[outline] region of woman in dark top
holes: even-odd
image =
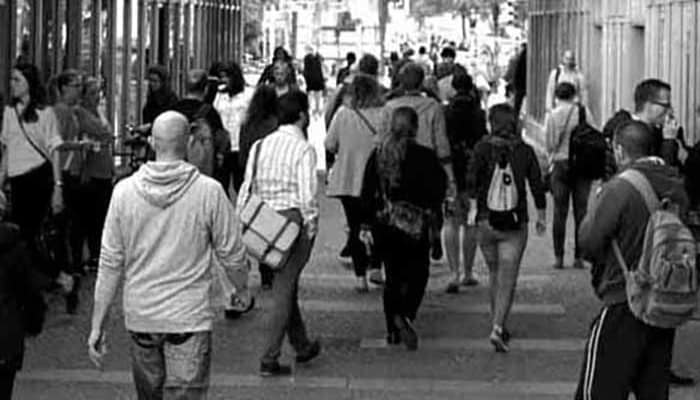
[[[420,237],[413,237],[380,216],[387,205],[407,204],[421,211],[425,220],[429,219],[430,212],[441,205],[446,191],[446,175],[434,152],[414,142],[418,125],[418,116],[411,107],[399,107],[393,114],[389,133],[379,148],[372,153],[366,168],[361,199],[363,205],[361,238],[368,246],[375,243],[379,258],[384,262],[386,277],[383,299],[388,334],[387,339],[388,344],[404,343],[410,350],[416,350],[418,339],[412,324],[423,297],[429,274],[429,253],[428,222],[424,223]]]
[[[147,74],[148,84],[148,93],[147,100],[142,112],[142,124],[148,124],[147,129],[150,132],[150,126],[159,114],[171,109],[177,103],[178,99],[177,95],[170,89],[169,74],[165,67],[159,65],[155,65],[148,68]]]
[[[445,117],[447,134],[451,149],[452,163],[458,193],[455,199],[447,199],[445,207],[444,242],[448,263],[453,277],[447,288],[447,293],[458,293],[460,285],[473,286],[478,284],[472,273],[473,264],[476,253],[477,241],[477,229],[475,225],[467,225],[468,197],[466,190],[466,178],[467,166],[475,145],[486,133],[486,116],[480,105],[479,97],[471,77],[463,67],[453,67],[452,86],[457,92],[445,109]],[[460,249],[463,255],[464,265],[464,275],[460,280]],[[464,228],[464,234],[460,236],[460,228]]]
[[[289,67],[288,83],[291,85],[296,85],[297,83],[296,70],[293,64],[292,58],[282,46],[280,46],[274,49],[272,62],[264,69],[258,82],[258,86],[270,84],[274,84],[274,66],[277,61],[281,60],[288,63]]]
[[[528,211],[525,183],[527,181],[535,201],[538,217],[536,227],[538,235],[543,235],[545,231],[545,217],[546,199],[542,184],[539,165],[533,149],[522,141],[517,129],[517,119],[513,107],[507,104],[499,104],[489,109],[489,121],[492,134],[484,138],[477,144],[467,170],[467,191],[470,196],[470,207],[467,224],[478,222],[480,231],[478,241],[489,270],[491,312],[492,316],[492,331],[489,338],[497,352],[507,352],[510,335],[506,327],[506,321],[511,308],[521,260],[528,238]],[[507,210],[496,210],[493,203],[494,188],[498,188],[495,171],[497,165],[508,172],[503,181],[507,185],[514,184],[517,200],[511,197],[514,207]],[[502,222],[504,213],[512,216],[508,224]]]
[[[252,97],[244,120],[240,130],[239,143],[239,154],[238,158],[241,171],[245,171],[251,148],[256,141],[265,137],[276,130],[278,126],[277,112],[278,110],[278,98],[275,89],[268,85],[263,85],[258,87]],[[269,266],[261,263],[259,267],[261,278],[261,285],[264,290],[268,290],[272,288],[273,272]]]
[[[241,127],[239,139],[239,164],[242,171],[246,167],[250,149],[255,141],[263,138],[277,129],[278,125],[277,116],[277,96],[274,88],[267,86],[260,86],[256,90],[252,97],[246,113],[245,118]]]

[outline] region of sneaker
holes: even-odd
[[[361,276],[363,277],[357,277],[357,284],[355,287],[355,291],[358,293],[367,293],[369,292],[369,288],[366,276]]]
[[[584,269],[585,267],[584,261],[580,258],[576,258],[574,262],[573,267],[575,269]]]
[[[398,329],[401,340],[405,345],[407,349],[413,351],[417,350],[418,344],[418,339],[417,334],[410,320],[406,317],[398,315],[394,317],[394,322]]]
[[[286,376],[291,375],[292,370],[290,366],[286,365],[279,364],[279,362],[275,362],[273,363],[261,363],[260,370],[260,375],[263,377],[269,377]]]
[[[461,286],[470,287],[477,286],[479,285],[479,281],[475,278],[473,276],[467,277],[466,276],[460,281]]]
[[[685,376],[682,376],[675,372],[676,371],[671,370],[669,373],[669,383],[674,386],[692,386],[695,384],[695,380],[693,378]]]
[[[504,337],[502,328],[494,324],[494,326],[491,333],[489,339],[494,348],[496,352],[505,353],[509,351],[509,348],[507,342]]]
[[[392,346],[401,344],[401,337],[399,333],[399,332],[394,331],[389,333],[386,338],[386,341],[388,345]]]
[[[350,249],[348,245],[346,244],[339,253],[338,258],[339,261],[344,264],[352,263],[352,261]]]
[[[316,358],[320,354],[321,350],[321,342],[317,339],[310,343],[307,351],[297,354],[295,359],[297,363],[306,363]]]
[[[446,293],[451,294],[455,294],[459,293],[459,286],[460,286],[458,282],[453,281],[448,284],[446,289]]]
[[[555,269],[559,270],[563,269],[563,259],[558,257],[557,257],[554,264],[553,265],[553,269]]]
[[[382,270],[378,269],[374,270],[372,270],[369,275],[369,281],[375,285],[380,286],[382,286],[386,283],[382,274]]]

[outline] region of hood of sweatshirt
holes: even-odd
[[[650,182],[656,193],[658,198],[663,199],[668,199],[681,207],[681,211],[687,209],[688,201],[687,195],[684,189],[683,178],[677,170],[677,169],[664,164],[665,163],[651,161],[643,160],[632,163],[629,167],[638,170],[643,173]]]
[[[199,176],[199,172],[196,167],[184,161],[164,162],[155,161],[146,163],[134,174],[135,184],[138,194],[151,204],[157,207],[164,209],[175,203],[184,195]]]

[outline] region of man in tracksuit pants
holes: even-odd
[[[634,393],[638,400],[668,399],[669,373],[675,330],[652,327],[637,319],[631,312],[628,306],[623,272],[614,255],[611,244],[615,239],[619,244],[627,266],[637,266],[642,252],[642,244],[648,219],[650,215],[642,197],[630,183],[616,176],[603,186],[582,223],[579,234],[580,243],[583,256],[593,262],[592,281],[596,294],[603,302],[603,308],[593,322],[587,344],[581,376],[575,398],[579,400],[597,399],[614,400],[627,400],[630,392]],[[673,168],[667,166],[661,158],[652,156],[654,144],[648,125],[638,121],[629,121],[618,129],[614,141],[615,158],[620,169],[633,168],[643,173],[660,198],[669,198],[684,210],[687,206],[687,196],[683,187],[682,179]]]

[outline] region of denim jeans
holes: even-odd
[[[528,225],[524,224],[520,229],[512,231],[501,231],[493,229],[486,221],[480,221],[479,244],[489,270],[490,292],[490,301],[493,323],[495,325],[504,326],[509,314],[512,304],[522,257],[528,238]]]
[[[568,161],[555,161],[553,167],[551,178],[551,186],[554,203],[554,212],[552,232],[553,238],[554,255],[558,258],[563,258],[564,254],[564,245],[566,230],[566,225],[569,208],[570,197],[572,199],[575,225],[574,238],[575,236],[575,257],[579,258],[578,237],[578,230],[579,226],[586,214],[588,198],[590,193],[591,185],[591,181],[583,178],[570,177]]]
[[[139,400],[189,400],[206,399],[209,384],[212,340],[210,331],[202,332],[176,333],[152,333],[130,332],[131,338],[131,352],[133,376]]]
[[[285,264],[279,269],[273,271],[274,276],[271,289],[272,304],[265,322],[265,346],[261,360],[261,364],[271,364],[277,362],[280,355],[284,337],[288,336],[290,344],[297,353],[302,353],[308,350],[310,344],[300,310],[298,302],[298,285],[300,276],[310,257],[315,238],[310,238],[305,229],[301,229],[298,239],[292,247],[290,255]],[[280,213],[297,222],[301,223],[301,215],[297,209],[280,211]]]

